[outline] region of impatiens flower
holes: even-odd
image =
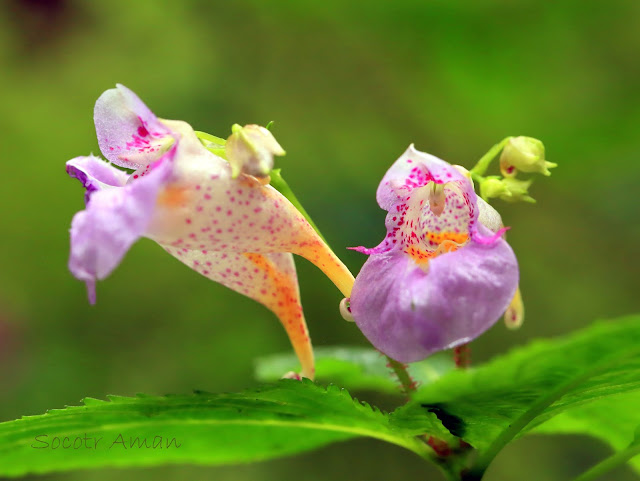
[[[512,301],[518,285],[518,265],[513,251],[502,237],[504,230],[499,214],[475,194],[470,179],[460,170],[433,156],[417,151],[411,146],[386,173],[377,191],[377,201],[388,213],[386,219],[387,235],[379,246],[369,249],[360,247],[355,249],[370,256],[356,279],[350,299],[350,309],[357,325],[372,344],[389,357],[402,362],[414,362],[425,358],[435,352],[465,344],[485,331],[500,318]]]
[[[81,181],[86,190],[86,209],[76,214],[72,222],[70,268],[75,277],[86,282],[91,302],[95,302],[95,283],[109,275],[137,239],[147,237],[157,242],[169,253],[199,273],[263,304],[277,315],[287,332],[302,365],[302,375],[312,378],[314,371],[313,354],[302,310],[292,253],[304,256],[325,272],[347,296],[354,278],[304,218],[282,194],[254,177],[242,174],[233,179],[230,164],[206,149],[186,122],[158,119],[136,95],[124,86],[119,85],[116,89],[105,91],[96,103],[94,117],[100,149],[106,158],[114,164],[136,170],[129,174],[94,156],[75,158],[67,163],[67,173]]]

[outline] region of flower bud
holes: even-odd
[[[497,176],[491,176],[483,179],[480,183],[480,193],[482,198],[486,200],[497,197],[503,198],[503,196],[510,196],[509,192],[502,179]]]
[[[520,136],[511,138],[504,148],[500,158],[500,168],[504,177],[514,177],[518,170],[529,173],[541,173],[546,176],[550,175],[549,169],[558,165],[545,160],[545,151],[543,143],[539,140],[529,137]]]
[[[268,129],[257,125],[246,125],[244,128],[237,124],[232,125],[232,134],[228,139],[225,146],[226,155],[232,170],[232,177],[235,178],[242,173],[260,178],[268,176],[273,167],[274,163],[273,157],[285,155],[285,152]]]
[[[528,195],[528,189],[533,181],[533,179],[525,180],[521,180],[514,178],[504,178],[502,183],[506,190],[506,194],[498,196],[503,200],[509,202],[515,202],[522,201],[531,203],[535,203],[535,199]]]
[[[533,180],[520,180],[513,177],[509,177],[502,179],[496,176],[491,176],[483,179],[480,183],[480,189],[481,197],[486,200],[493,198],[499,198],[507,202],[515,202],[522,201],[531,203],[535,203],[535,199],[528,195],[528,190]]]

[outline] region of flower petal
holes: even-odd
[[[379,185],[376,195],[377,201],[381,208],[389,211],[405,198],[408,192],[417,187],[421,187],[432,181],[441,184],[456,181],[466,181],[470,188],[467,192],[472,194],[473,190],[465,176],[448,163],[430,154],[419,151],[411,144],[401,157],[397,159],[387,172]]]
[[[504,225],[500,214],[489,204],[480,197],[476,197],[479,212],[478,221],[490,230],[494,234],[504,229]]]
[[[171,150],[149,174],[123,187],[106,187],[106,183],[102,183],[100,190],[93,190],[85,210],[77,213],[72,220],[71,233],[71,249],[69,268],[75,277],[86,282],[91,303],[95,303],[95,281],[106,277],[119,263],[132,244],[145,232],[153,214],[158,192],[172,170],[171,158],[175,149]],[[75,176],[85,174],[89,180],[88,170],[82,171],[78,165],[83,162],[71,161],[71,175]],[[92,174],[97,172],[96,164],[93,160],[84,162],[90,166]],[[101,176],[102,180],[120,181],[118,174],[114,174],[114,178],[110,179],[106,176]],[[89,182],[89,186],[93,189],[94,183]]]
[[[112,166],[107,162],[97,157],[92,156],[83,156],[74,158],[66,163],[66,171],[72,178],[76,178],[82,183],[86,190],[85,200],[88,202],[91,195],[94,191],[109,187],[120,187],[125,185],[129,177],[127,173]]]
[[[132,91],[118,83],[117,88],[105,91],[97,100],[94,110],[94,120],[100,149],[105,157],[117,165],[133,169],[144,167],[161,157],[163,153],[167,151],[173,140],[171,132]]]
[[[389,212],[385,220],[387,234],[382,243],[372,249],[361,247],[354,249],[366,254],[376,254],[398,250],[403,251],[418,263],[425,263],[442,251],[448,251],[463,245],[471,239],[481,243],[491,244],[498,238],[499,234],[486,238],[478,234],[478,222],[479,210],[476,195],[470,180],[453,166],[434,156],[418,151],[411,145],[407,150],[392,166],[382,179],[377,192],[377,199],[380,206]]]
[[[163,245],[181,248],[233,253],[251,252],[261,254],[289,252],[303,256],[315,264],[327,274],[347,297],[354,278],[299,212],[281,193],[250,176],[241,175],[234,179],[229,164],[204,148],[187,123],[174,121],[163,121],[171,130],[180,134],[180,141],[177,147],[174,169],[170,180],[158,196],[158,204],[147,234],[150,238]]]
[[[301,363],[303,376],[313,379],[314,373],[314,364],[312,348],[301,304],[296,273],[292,255],[287,253],[260,254],[250,253],[224,253],[163,246],[166,251],[199,273],[225,286],[262,304],[276,314],[286,331]]]
[[[514,253],[504,240],[500,239],[490,245],[470,242],[458,250],[431,259],[426,273],[410,257],[399,251],[372,255],[364,265],[356,280],[351,297],[351,310],[358,326],[373,345],[384,353],[401,362],[414,362],[425,358],[435,352],[463,344],[478,336],[496,322],[505,311],[515,293],[518,283],[518,268]],[[490,234],[485,227],[480,226],[481,234]]]

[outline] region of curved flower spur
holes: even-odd
[[[86,208],[74,216],[71,228],[71,251],[69,267],[73,275],[87,284],[90,301],[95,303],[95,283],[109,275],[137,239],[147,237],[158,243],[169,253],[199,273],[259,302],[275,313],[285,328],[302,366],[302,376],[314,378],[313,353],[302,309],[292,252],[305,257],[322,270],[346,296],[354,278],[291,202],[262,179],[249,175],[247,169],[234,167],[234,173],[228,162],[205,147],[188,123],[158,119],[134,93],[122,85],[102,93],[95,106],[94,117],[100,149],[105,157],[114,164],[136,171],[129,174],[94,156],[78,157],[67,162],[67,173],[81,181],[86,190]]]
[[[508,308],[517,290],[519,274],[516,258],[511,248],[501,236],[505,232],[498,212],[476,196],[469,174],[433,156],[416,150],[411,145],[384,176],[377,191],[377,203],[388,212],[386,219],[387,235],[380,245],[371,249],[360,247],[355,249],[370,256],[355,280],[350,300],[350,311],[357,325],[372,344],[386,355],[400,362],[412,362],[424,359],[434,352],[466,344],[492,326]]]

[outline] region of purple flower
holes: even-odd
[[[516,258],[511,248],[501,237],[505,230],[497,212],[475,195],[470,179],[459,170],[439,158],[417,151],[411,145],[386,173],[377,191],[377,203],[388,212],[386,219],[387,235],[380,245],[371,249],[361,247],[355,249],[370,255],[356,279],[350,299],[350,308],[355,321],[364,334],[375,347],[392,358],[402,362],[414,362],[425,358],[433,353],[469,342],[493,325],[507,309],[517,289],[519,275]]]
[[[312,350],[302,310],[292,253],[304,256],[324,271],[346,295],[354,278],[292,204],[275,189],[254,177],[242,174],[233,179],[230,164],[205,148],[187,123],[158,119],[136,95],[124,86],[118,85],[116,89],[105,91],[96,102],[94,117],[99,145],[104,156],[113,163],[136,171],[129,174],[94,156],[78,157],[67,162],[67,172],[86,187],[86,208],[73,217],[71,229],[71,251],[69,267],[73,275],[87,284],[90,301],[95,303],[95,282],[108,276],[120,262],[132,244],[142,237],[147,237],[157,242],[169,253],[199,273],[261,303],[274,312],[283,324],[301,361],[303,376],[312,377],[314,370]]]

